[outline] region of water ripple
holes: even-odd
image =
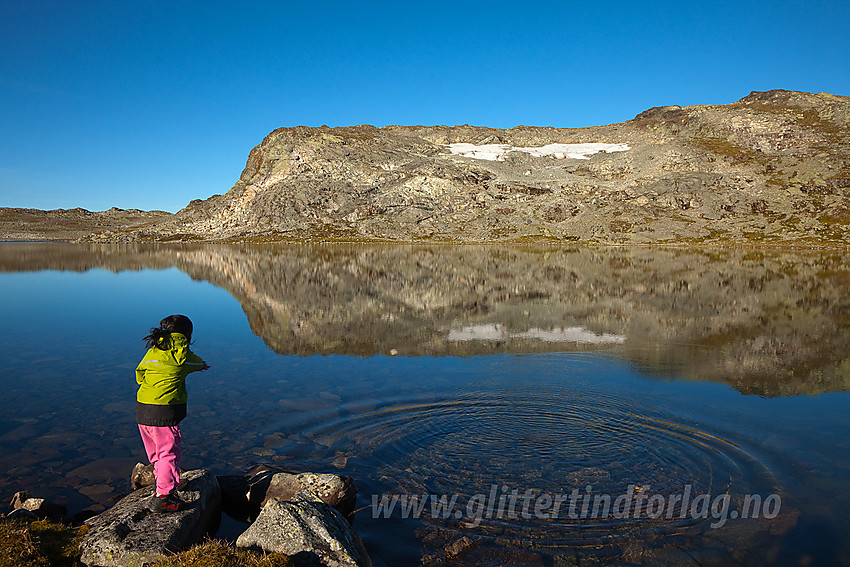
[[[369,485],[391,495],[458,495],[461,506],[477,494],[487,494],[498,486],[498,496],[516,488],[520,494],[529,489],[534,496],[572,493],[616,496],[626,493],[630,485],[647,494],[674,495],[689,486],[692,494],[709,494],[713,497],[743,487],[770,483],[771,471],[732,440],[678,421],[626,395],[583,388],[553,391],[503,390],[466,391],[456,396],[433,400],[397,399],[369,411],[345,412],[323,423],[317,419],[309,435],[331,453],[343,451],[356,459],[359,478],[376,479]],[[640,521],[632,518],[617,522],[610,517],[511,518],[502,516],[485,519],[474,529],[507,545],[516,538],[532,537],[539,548],[543,532],[546,547],[586,544],[607,546],[638,534],[670,537],[689,527],[703,529],[713,518],[663,517],[651,522],[645,520],[653,508],[644,500]],[[429,518],[427,511],[420,520],[443,531],[467,531],[471,525],[468,517]]]

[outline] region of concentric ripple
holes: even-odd
[[[405,563],[419,556],[426,563],[467,535],[476,545],[463,556],[471,564],[536,564],[542,556],[571,564],[568,555],[602,557],[605,562],[674,563],[721,549],[753,548],[758,541],[777,541],[764,533],[790,529],[791,524],[731,521],[747,495],[782,492],[778,479],[759,456],[759,441],[746,431],[738,431],[726,412],[719,420],[712,417],[712,404],[722,403],[722,398],[702,399],[698,389],[683,389],[637,375],[613,356],[564,354],[560,355],[387,362],[390,376],[344,381],[332,403],[333,395],[314,395],[274,427],[274,455],[299,470],[334,469],[354,477],[359,490],[356,524],[367,542],[391,542],[381,548]],[[508,558],[516,549],[529,556]],[[294,391],[289,407],[298,402]]]
[[[558,548],[568,546],[622,547],[626,541],[658,539],[705,532],[716,519],[711,513],[702,515],[669,499],[687,491],[692,502],[697,495],[709,495],[708,506],[718,495],[743,493],[754,487],[772,483],[770,470],[730,440],[676,420],[623,394],[581,389],[560,388],[555,390],[489,389],[436,400],[394,400],[374,410],[348,413],[314,427],[310,436],[332,454],[342,452],[356,458],[358,478],[369,479],[368,487],[389,497],[429,499],[418,519],[425,530],[435,530],[445,542],[471,531],[505,547]],[[450,513],[434,513],[432,502],[445,495],[448,502],[457,494],[456,505]],[[614,505],[618,496],[632,496],[631,512],[616,518]],[[524,514],[521,499],[510,511],[510,494],[528,497]],[[554,511],[546,496],[563,499],[560,508]],[[571,514],[569,497],[576,491],[578,500]],[[398,517],[406,515],[398,505],[393,512]],[[606,514],[605,495],[610,499]]]

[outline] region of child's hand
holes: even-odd
[[[208,370],[210,368],[208,364],[205,362],[203,366],[200,370],[201,371]]]

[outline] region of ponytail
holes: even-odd
[[[171,337],[171,332],[162,328],[150,328],[150,334],[142,339],[145,341],[147,348],[157,347],[161,350],[167,350],[171,347],[170,335]]]
[[[156,347],[162,350],[169,350],[171,347],[171,332],[177,332],[183,334],[191,343],[191,338],[193,327],[191,320],[187,317],[183,315],[171,315],[161,320],[159,328],[150,328],[150,334],[143,338],[148,348]]]

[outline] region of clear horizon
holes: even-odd
[[[0,104],[3,126],[0,136],[0,206],[51,209],[79,207],[96,211],[112,208],[177,211],[191,201],[227,192],[239,177],[250,150],[275,128],[302,125],[470,124],[500,128],[526,125],[574,128],[623,122],[656,105],[730,104],[754,91],[780,89],[850,95],[849,4],[837,1],[752,3],[715,2],[710,5],[687,6],[676,3],[539,4],[529,7],[492,3],[408,5],[380,2],[364,7],[334,1],[308,6],[247,1],[237,6],[192,2],[177,5],[156,1],[138,7],[103,0],[69,4],[53,1],[4,4],[0,21]]]

